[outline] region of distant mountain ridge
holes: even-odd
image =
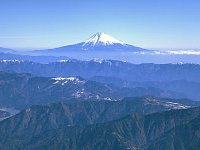
[[[13,53],[17,51],[7,48],[0,47],[0,53]]]
[[[130,81],[163,81],[184,80],[189,81],[200,82],[200,65],[196,64],[155,64],[151,63],[147,64],[134,64],[126,62],[113,60],[98,60],[84,61],[73,59],[68,60],[63,60],[56,62],[45,64],[36,63],[28,61],[20,61],[15,62],[11,61],[0,61],[0,71],[11,71],[21,73],[30,73],[37,76],[55,77],[59,77],[78,76],[88,79],[97,76],[113,77],[122,79]]]
[[[112,85],[118,87],[129,87],[127,88],[141,87],[145,88],[146,87],[154,87],[159,89],[172,91],[183,94],[185,98],[189,98],[190,99],[199,101],[200,99],[200,93],[198,92],[200,88],[200,82],[189,81],[185,80],[181,80],[163,81],[130,81],[122,79],[111,77],[96,76],[89,79],[91,80],[107,84]]]
[[[56,62],[60,60],[67,60],[70,58],[66,56],[54,57],[56,56],[31,56],[23,54],[24,55],[17,54],[17,51],[14,55],[14,53],[7,53],[4,51],[5,52],[0,52],[0,59],[1,63],[3,61],[10,61],[14,60],[25,61],[30,61],[38,63],[45,63]]]

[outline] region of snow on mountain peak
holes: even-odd
[[[93,47],[97,45],[105,45],[103,46],[118,44],[124,45],[124,43],[104,33],[100,32],[99,32],[95,34],[94,35],[84,42],[83,47],[86,46],[93,46]]]

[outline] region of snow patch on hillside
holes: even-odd
[[[52,78],[52,80],[56,81],[52,84],[59,84],[64,85],[68,83],[69,82],[73,82],[75,84],[80,84],[81,83],[82,84],[86,82],[83,80],[78,79],[80,78],[74,77],[70,77],[66,78],[60,77],[56,77],[58,78]]]
[[[25,62],[23,60],[0,60],[1,63],[18,63]]]
[[[179,103],[174,102],[157,100],[156,98],[146,98],[145,101],[146,102],[145,105],[150,105],[148,104],[153,105],[157,105],[162,106],[169,110],[174,109],[187,109],[192,107],[190,106]]]

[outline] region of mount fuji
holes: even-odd
[[[44,50],[34,51],[35,53],[39,52],[45,55],[46,54],[64,54],[81,52],[86,53],[95,53],[95,52],[99,53],[104,52],[102,53],[125,52],[145,52],[150,51],[152,50],[147,50],[142,48],[133,46],[125,43],[110,36],[110,35],[100,32],[98,32],[85,41],[77,44],[65,46],[57,48]]]

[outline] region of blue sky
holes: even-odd
[[[114,37],[127,43],[145,48],[184,48],[188,49],[193,48],[200,48],[200,0],[0,0],[0,47],[4,47],[22,49],[38,49],[54,47],[77,43],[87,39],[96,32],[104,32]]]

